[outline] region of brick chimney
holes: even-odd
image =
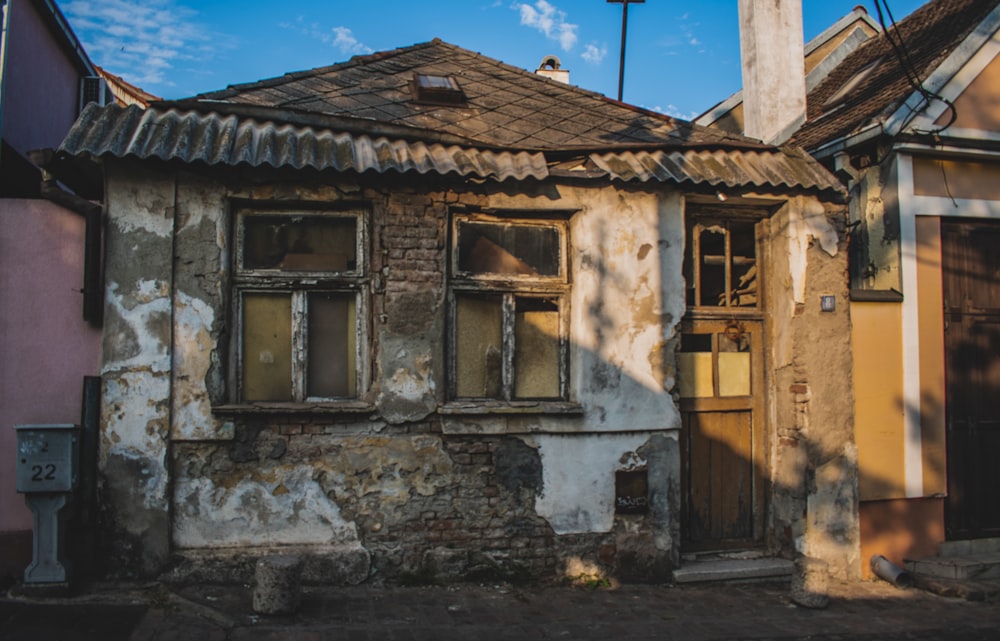
[[[804,121],[806,112],[806,92],[804,62],[804,43],[801,0],[738,0],[743,83],[744,134],[776,145],[785,142]]]

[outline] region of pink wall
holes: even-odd
[[[44,200],[0,199],[0,532],[32,529],[32,515],[15,489],[15,423],[79,423],[83,376],[99,374],[100,331],[82,320],[82,277],[85,227],[83,217]]]
[[[39,16],[30,0],[9,0],[9,36],[3,101],[3,138],[22,154],[34,149],[58,147],[76,118],[79,100],[79,79],[82,73],[69,60]]]

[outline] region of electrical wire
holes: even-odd
[[[904,74],[911,87],[920,94],[925,102],[924,108],[936,100],[945,104],[950,114],[946,123],[931,130],[915,130],[915,133],[926,135],[936,135],[950,127],[957,119],[957,110],[953,102],[936,93],[929,90],[925,87],[920,79],[920,74],[913,63],[902,36],[898,29],[887,0],[874,0],[875,9],[884,35],[890,44]],[[904,127],[916,117],[918,110],[913,109]],[[886,24],[886,14],[892,29]]]

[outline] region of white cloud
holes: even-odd
[[[337,26],[328,30],[316,22],[306,23],[303,17],[299,15],[293,23],[285,21],[278,24],[280,28],[297,31],[301,34],[337,48],[342,53],[348,55],[373,53],[373,49],[358,41],[351,29],[343,26]]]
[[[700,113],[694,112],[683,113],[676,105],[668,104],[666,108],[658,105],[652,108],[651,110],[662,114],[688,121],[693,121]]]
[[[579,25],[567,22],[567,14],[545,0],[537,0],[532,4],[516,2],[511,7],[519,11],[522,25],[534,28],[541,32],[548,38],[558,42],[563,50],[568,51],[576,44]]]
[[[141,87],[151,90],[174,85],[168,79],[168,73],[178,65],[188,61],[198,61],[200,65],[214,57],[218,50],[231,46],[231,40],[218,34],[212,34],[196,20],[197,12],[172,0],[72,0],[60,6],[91,58],[97,64]]]
[[[372,53],[373,49],[359,42],[354,36],[351,29],[341,26],[337,26],[332,29],[335,36],[332,44],[346,54],[363,54]]]
[[[592,44],[586,44],[584,52],[580,55],[587,63],[597,64],[601,63],[608,53],[608,48],[604,45],[599,46]]]

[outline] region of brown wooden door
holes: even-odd
[[[687,550],[698,550],[754,546],[761,542],[763,533],[764,493],[763,387],[762,326],[759,321],[692,320],[684,323],[681,349],[678,355],[682,421],[683,506],[682,547]]]
[[[1000,224],[975,221],[947,221],[942,224],[942,248],[946,365],[946,401],[948,497],[946,503],[946,535],[949,540],[1000,536],[1000,354]]]

